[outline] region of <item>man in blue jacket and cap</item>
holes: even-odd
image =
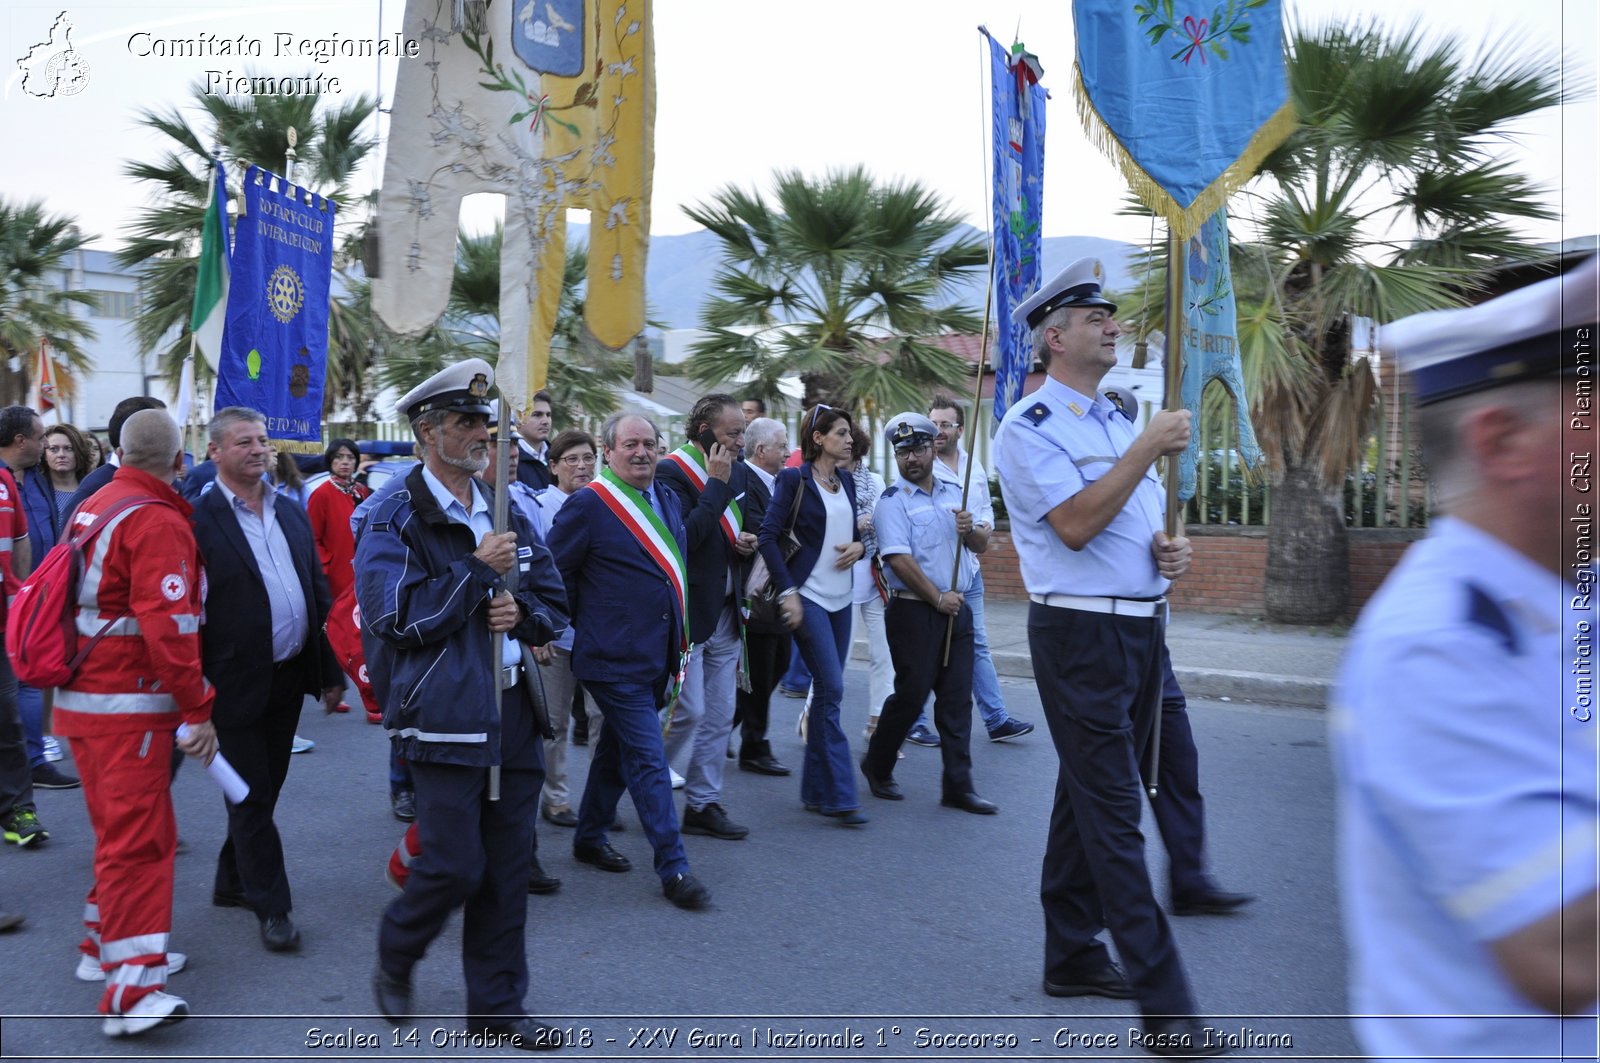
[[[401,398],[399,406],[411,422],[424,459],[398,490],[373,508],[357,547],[355,566],[369,674],[384,711],[386,728],[412,770],[422,848],[401,896],[391,903],[381,922],[374,991],[380,1011],[398,1024],[411,1016],[410,972],[456,908],[464,906],[463,952],[469,1032],[486,1044],[532,1049],[560,1047],[560,1033],[526,1015],[524,998],[529,979],[525,947],[526,898],[536,806],[544,775],[542,741],[549,731],[535,677],[524,672],[522,643],[547,644],[567,627],[565,593],[550,557],[526,520],[512,507],[504,533],[492,530],[493,490],[478,477],[488,466],[493,370],[481,359],[467,359],[436,374]],[[499,794],[490,788],[493,768],[499,768]]]

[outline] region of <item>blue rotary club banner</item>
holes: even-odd
[[[1008,52],[991,36],[991,92],[993,119],[993,248],[995,276],[993,317],[997,324],[994,352],[994,421],[997,425],[1020,395],[1033,360],[1029,328],[1011,322],[1011,310],[1035,292],[1040,284],[1042,191],[1046,90],[1037,83],[1038,63],[1018,45]]]
[[[1238,347],[1235,295],[1232,287],[1226,210],[1221,210],[1205,221],[1198,233],[1188,239],[1186,247],[1184,317],[1182,333],[1183,368],[1181,394],[1183,407],[1199,415],[1203,391],[1212,380],[1219,380],[1232,396],[1237,430],[1237,451],[1248,470],[1259,467],[1262,456],[1248,413],[1249,402],[1245,390]],[[1186,502],[1197,492],[1197,463],[1200,457],[1201,432],[1192,432],[1188,448],[1179,456],[1179,500]]]
[[[1118,165],[1139,200],[1165,218],[1179,236],[1187,240],[1253,174],[1265,157],[1293,130],[1294,118],[1283,55],[1280,0],[1230,0],[1223,4],[1193,0],[1073,0],[1077,55],[1076,99],[1089,135]]]
[[[289,185],[285,180],[253,166],[246,170],[242,214],[235,227],[226,323],[216,387],[215,407],[244,406],[263,412],[269,436],[287,450],[321,449],[321,423],[326,365],[335,204]]]

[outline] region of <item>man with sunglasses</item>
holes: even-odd
[[[883,433],[894,450],[901,480],[884,492],[875,509],[873,520],[891,591],[885,624],[895,675],[894,691],[886,701],[860,767],[874,796],[896,802],[904,796],[892,777],[900,747],[930,693],[934,695],[934,720],[940,734],[943,765],[941,805],[976,814],[993,815],[999,807],[975,793],[971,779],[970,733],[974,646],[973,613],[965,598],[977,572],[976,556],[988,547],[989,527],[975,525],[972,514],[963,508],[959,485],[935,475],[933,442],[937,430],[928,418],[908,411],[890,419]],[[949,584],[959,548],[960,566],[954,585]],[[953,618],[948,657],[943,648]]]

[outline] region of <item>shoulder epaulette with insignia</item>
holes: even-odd
[[[887,498],[893,496],[898,491],[899,485],[898,483],[889,487],[880,495],[880,498]]]
[[[1052,412],[1050,408],[1042,402],[1038,402],[1024,412],[1022,416],[1036,426],[1040,425]]]
[[[1498,635],[1505,649],[1513,655],[1520,655],[1520,645],[1513,625],[1510,618],[1499,604],[1478,586],[1468,584],[1468,611],[1466,619],[1470,623],[1488,630]]]

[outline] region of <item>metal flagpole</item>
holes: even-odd
[[[510,408],[503,389],[497,401],[497,431],[494,452],[495,484],[493,508],[493,526],[495,534],[502,534],[507,530],[509,522],[509,482]],[[496,764],[489,767],[488,784],[488,799],[493,802],[500,799],[501,766]],[[501,659],[500,646],[506,635],[491,631],[491,661],[495,663],[496,675],[500,671],[498,663]],[[498,716],[501,711],[501,697],[497,692],[495,709]]]
[[[994,239],[991,234],[988,277],[983,324],[980,339],[980,355],[976,370],[976,381],[971,421],[972,430],[969,439],[977,440],[977,429],[982,413],[982,387],[985,366],[988,359],[988,341],[995,273]],[[967,509],[976,445],[969,444],[963,483],[962,510]],[[957,532],[955,559],[951,580],[951,591],[955,590],[960,570],[964,538]],[[948,621],[941,666],[948,666],[956,616],[950,616]],[[933,461],[940,460],[935,453]]]

